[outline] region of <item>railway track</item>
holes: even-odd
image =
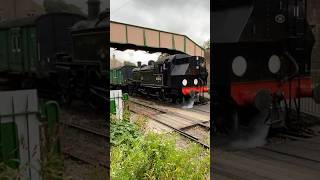
[[[176,132],[180,135],[186,138],[199,144],[205,148],[209,149],[210,145],[204,142],[204,140],[200,137],[199,137],[189,132],[193,128],[199,128],[206,133],[210,134],[210,126],[204,123],[208,121],[196,121],[190,117],[184,115],[180,113],[174,112],[172,110],[154,106],[155,105],[147,104],[146,101],[142,102],[135,100],[130,99],[130,103],[132,103],[129,110],[135,113],[146,115],[149,118],[171,129]],[[181,124],[185,124],[181,126],[177,123],[173,124],[164,120],[161,120],[161,115],[163,115],[168,119],[172,119],[178,121],[178,119],[182,120]]]
[[[288,138],[280,141],[274,141],[265,145],[266,146],[243,149],[225,149],[222,147],[216,147],[214,152],[215,164],[214,170],[215,174],[211,175],[216,179],[220,179],[224,180],[235,179],[251,180],[258,179],[280,179],[289,180],[310,179],[315,180],[320,178],[320,160],[319,151],[320,145],[319,143],[320,137],[316,136],[308,138],[304,138],[289,136]]]
[[[80,146],[79,142],[77,148],[64,148],[63,150],[63,154],[77,161],[80,161],[86,164],[89,164],[96,167],[97,166],[103,167],[105,168],[109,168],[108,166],[107,159],[104,159],[106,160],[102,162],[100,158],[96,159],[97,158],[90,156],[93,155],[97,155],[91,153],[96,151],[98,155],[99,153],[99,149],[98,150],[96,149],[100,147],[93,148],[86,143],[82,143]],[[61,125],[68,128],[69,129],[80,131],[82,135],[79,135],[76,137],[83,136],[86,138],[95,139],[95,140],[99,139],[99,141],[94,143],[101,144],[100,151],[105,153],[108,151],[101,150],[105,148],[103,148],[103,144],[107,144],[108,137],[109,137],[106,132],[104,132],[99,129],[91,127],[90,128],[77,123],[64,122],[60,122]]]
[[[97,163],[94,161],[89,160],[85,158],[83,158],[83,157],[71,152],[64,151],[63,154],[66,156],[70,157],[70,158],[75,160],[77,161],[81,161],[82,163],[89,164],[93,166],[101,166],[99,167],[109,168],[109,166],[107,162],[105,163],[100,163],[102,162]]]
[[[299,159],[313,162],[318,163],[320,163],[320,161],[318,160],[313,159],[298,155],[282,151],[276,150],[271,148],[265,147],[258,147],[256,148],[261,149],[263,150],[272,152],[287,156]]]
[[[96,135],[103,138],[107,138],[109,137],[106,132],[102,132],[102,131],[95,128],[89,128],[78,124],[72,123],[60,122],[60,124],[73,128],[89,133]]]
[[[194,117],[189,117],[184,114],[180,112],[174,112],[174,111],[167,108],[164,108],[159,106],[157,107],[153,105],[149,104],[148,103],[147,101],[139,102],[140,99],[138,100],[135,99],[135,100],[130,99],[130,103],[131,102],[138,105],[144,106],[144,107],[152,109],[160,113],[168,114],[169,115],[179,117],[185,119],[185,120],[190,122],[193,123],[193,126],[198,125],[208,129],[209,130],[210,130],[210,126],[205,124],[209,122],[211,121],[209,120],[204,120],[199,122],[199,121],[195,123]],[[192,109],[187,111],[194,112],[207,112],[205,111],[201,111]],[[210,116],[210,113],[207,113],[208,117]],[[171,109],[174,107],[170,107]]]

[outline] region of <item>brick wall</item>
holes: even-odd
[[[308,20],[310,24],[320,24],[320,1],[318,0],[307,0],[307,12]]]
[[[42,5],[42,1],[40,0],[0,0],[0,21],[9,20],[16,18],[25,17],[32,15],[35,15],[44,13],[44,9]]]
[[[320,0],[307,0],[307,15],[309,23],[310,24],[315,26],[312,31],[315,37],[315,41],[316,41],[312,51],[311,60],[311,73],[313,80],[314,85],[320,84]]]
[[[206,59],[206,65],[209,75],[208,76],[208,80],[207,78],[208,82],[207,80],[209,86],[210,84],[210,49],[206,49],[208,50],[205,50],[204,58]]]
[[[316,25],[313,29],[313,32],[315,36],[315,44],[312,51],[311,60],[311,74],[313,79],[313,83],[315,84],[319,84],[320,82],[320,25]]]

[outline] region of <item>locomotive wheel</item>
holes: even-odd
[[[214,119],[216,120],[215,125],[216,131],[221,133],[223,134],[232,135],[236,134],[239,130],[239,120],[237,111],[234,110],[234,111],[228,113],[224,111],[220,111],[216,118]]]
[[[166,100],[166,96],[164,91],[160,91],[159,96],[160,96],[160,100],[165,101]]]
[[[268,123],[270,119],[270,111],[266,110],[262,111],[260,111],[253,115],[249,118],[250,122],[248,127],[248,131],[252,136],[256,136],[258,133],[258,135],[262,135],[263,133],[268,133],[270,126]],[[267,134],[265,134],[266,137]]]
[[[128,92],[130,96],[133,96],[134,94],[134,86],[129,85],[128,88]]]
[[[268,123],[270,119],[270,113],[268,110],[262,111],[249,112],[249,111],[244,112],[235,108],[233,110],[233,107],[231,111],[231,109],[224,111],[226,110],[221,110],[219,111],[219,115],[215,118],[216,122],[215,123],[217,131],[218,132],[228,135],[235,138],[236,139],[244,134],[249,137],[259,135],[263,136],[263,134],[268,133],[270,126]]]

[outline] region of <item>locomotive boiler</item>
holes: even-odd
[[[214,112],[215,119],[214,126],[229,132],[233,133],[239,130],[239,126],[244,125],[254,130],[256,124],[261,123],[266,123],[272,127],[279,127],[284,126],[289,119],[289,110],[299,111],[299,98],[304,97],[312,97],[319,103],[319,88],[312,87],[310,72],[310,65],[311,53],[314,42],[314,38],[306,18],[306,5],[304,0],[274,0],[276,1],[262,0],[257,1],[249,0],[236,1],[226,0],[218,0],[214,6],[211,19],[213,24],[212,36],[213,48],[212,58],[213,68],[212,72],[213,86]]]

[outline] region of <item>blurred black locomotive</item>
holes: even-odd
[[[88,18],[81,15],[66,13],[51,13],[38,16],[17,19],[0,23],[0,68],[1,82],[9,86],[10,89],[21,89],[38,88],[40,95],[58,99],[62,102],[69,102],[73,99],[91,100],[98,98],[106,100],[107,68],[107,57],[109,56],[107,46],[109,34],[108,30],[109,22],[109,10],[100,13],[100,0],[88,0]]]
[[[299,98],[304,97],[313,97],[319,103],[319,88],[312,89],[310,73],[310,60],[314,39],[309,25],[306,19],[306,0],[261,0],[257,1],[251,0],[241,0],[237,1],[227,0],[217,0],[214,5],[211,19],[214,27],[212,31],[213,52],[212,55],[213,68],[212,73],[215,123],[212,125],[229,132],[236,132],[239,128],[239,124],[255,129],[256,124],[267,123],[275,127],[279,127],[284,126],[286,121],[289,120],[289,113],[294,109],[299,113]]]
[[[54,71],[57,73],[59,82],[59,88],[61,93],[61,97],[63,101],[69,102],[74,99],[79,99],[87,101],[98,101],[103,100],[105,103],[107,99],[107,93],[106,88],[107,82],[107,58],[109,58],[109,50],[107,46],[109,39],[109,11],[105,11],[100,13],[98,0],[89,0],[88,19],[86,20],[79,21],[71,27],[71,33],[73,48],[73,54],[56,53],[57,60],[56,62]]]
[[[184,54],[175,54],[177,55],[172,55],[161,58],[157,61],[149,61],[147,65],[141,65],[141,62],[138,62],[138,67],[130,66],[126,66],[116,69],[110,70],[110,82],[111,86],[123,86],[120,88],[126,89],[130,94],[137,93],[147,96],[153,96],[163,100],[170,99],[174,102],[183,102],[185,99],[194,98],[199,101],[201,93],[208,92],[207,81],[208,73],[206,69],[206,63],[204,57],[195,56],[191,56]]]

